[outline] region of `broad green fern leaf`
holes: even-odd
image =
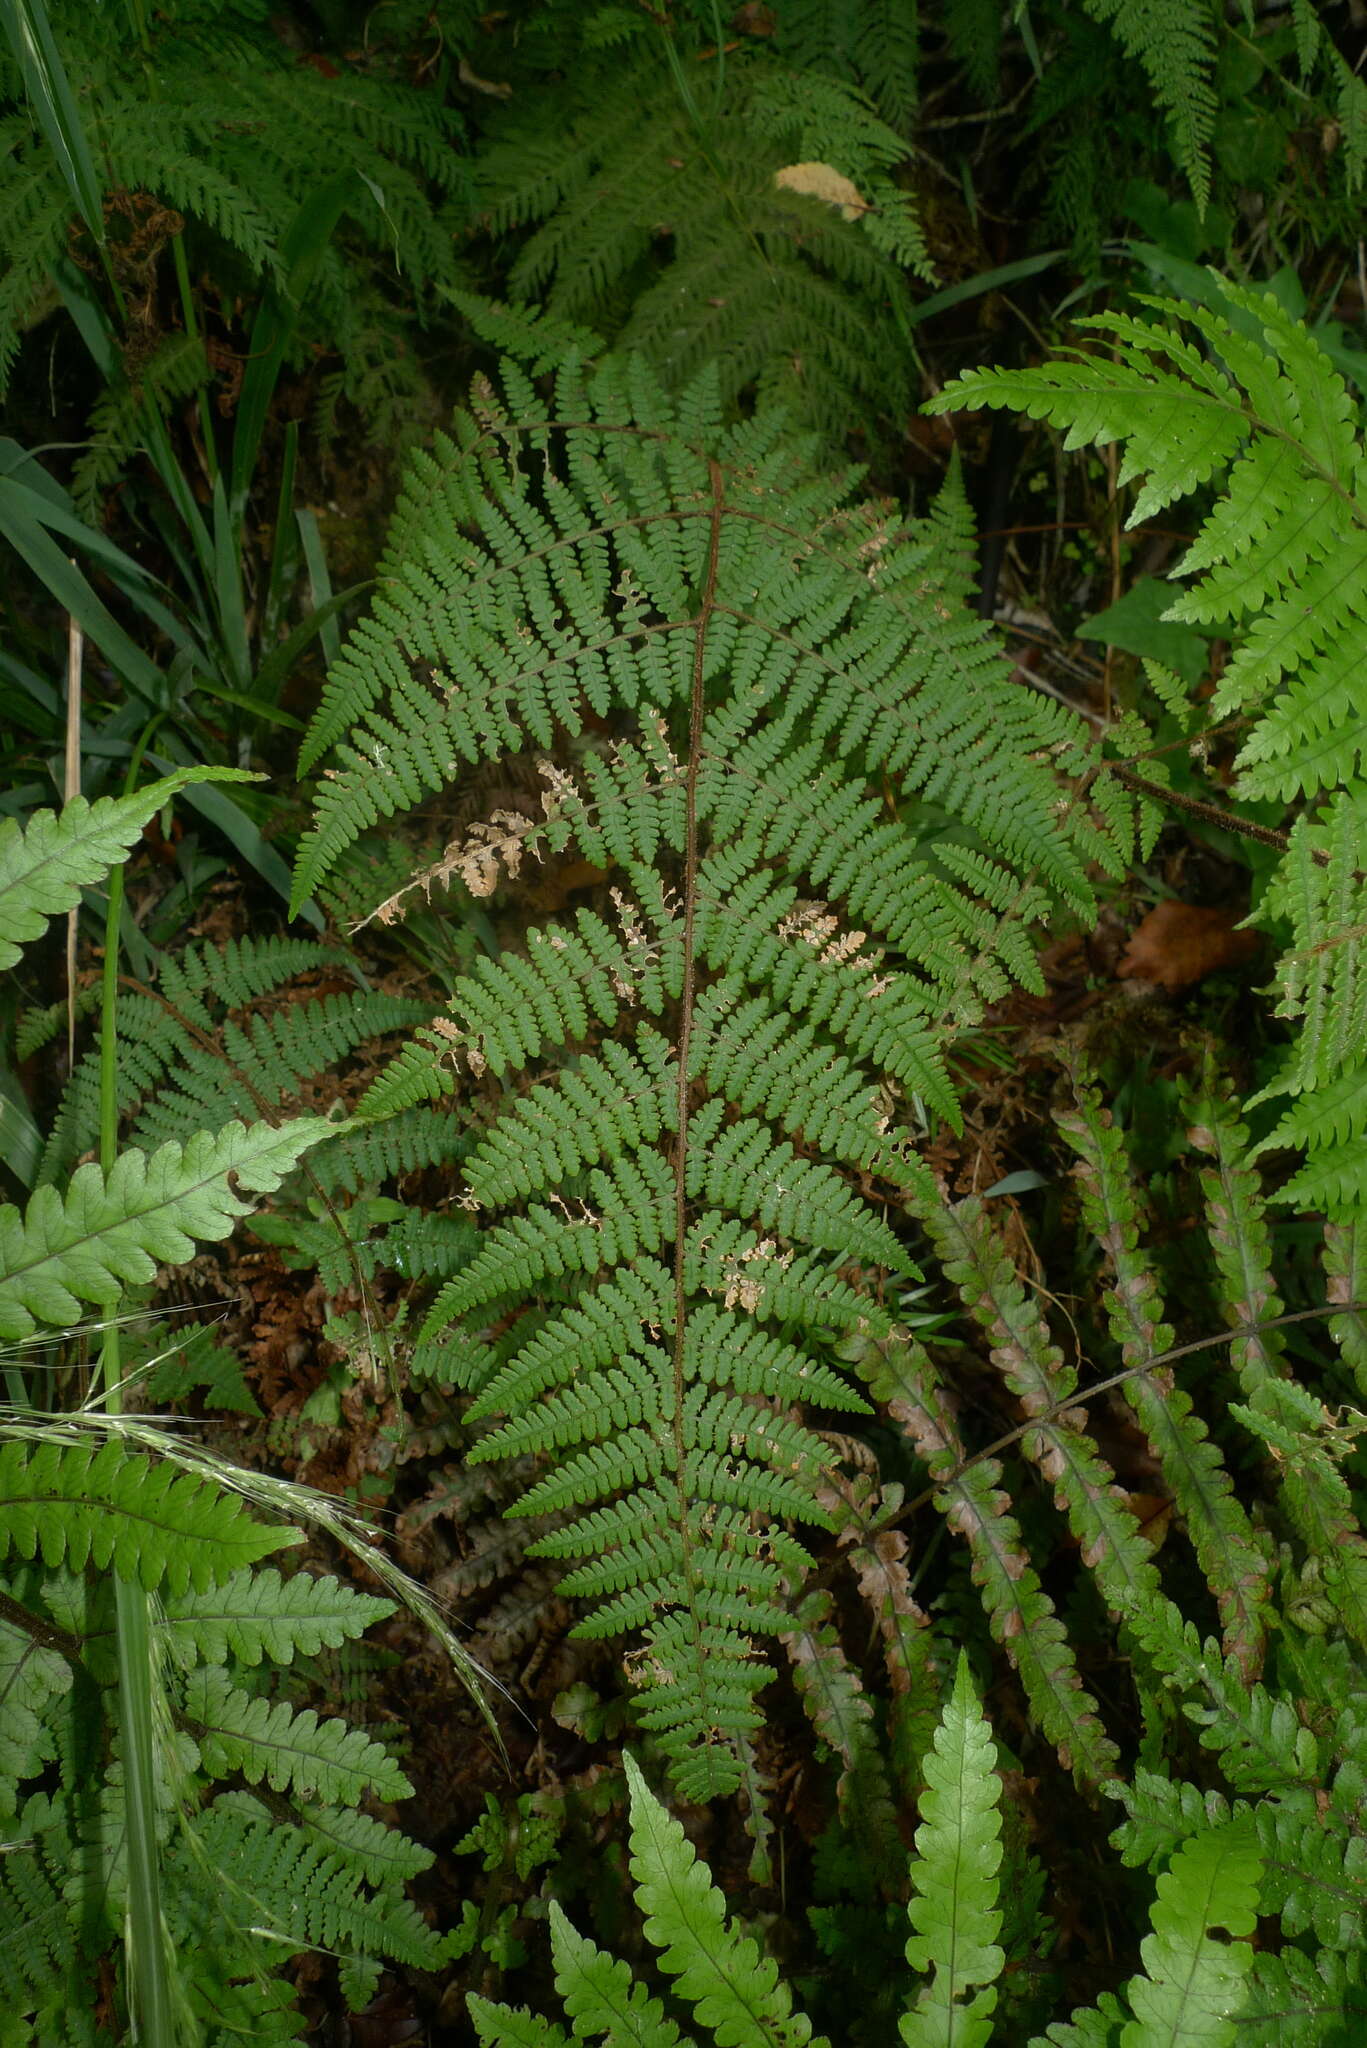
[[[249,1128],[234,1122],[215,1134],[199,1133],[183,1145],[170,1141],[150,1156],[133,1149],[121,1154],[107,1176],[92,1162],[78,1169],[63,1198],[53,1187],[39,1188],[23,1214],[11,1204],[0,1207],[0,1339],[11,1341],[28,1337],[40,1322],[59,1328],[76,1322],[84,1303],[108,1305],[127,1287],[153,1280],[158,1262],[179,1263],[193,1257],[195,1242],[223,1240],[253,1205],[235,1193],[233,1184],[252,1193],[272,1192],[305,1151],[338,1128],[322,1119],[300,1118],[279,1129],[263,1123]]]
[[[126,1450],[114,1437],[95,1450],[83,1443],[61,1443],[54,1435],[35,1445],[21,1440],[0,1443],[0,1553],[41,1559],[50,1570],[64,1563],[78,1571],[88,1561],[152,1590],[164,1584],[173,1595],[220,1585],[265,1554],[302,1539],[296,1531],[265,1527],[249,1520],[238,1497],[169,1465]]]
[[[310,1793],[329,1803],[355,1804],[371,1789],[383,1800],[409,1797],[412,1788],[381,1745],[338,1719],[320,1720],[311,1708],[296,1712],[285,1701],[273,1703],[234,1688],[225,1673],[214,1667],[201,1667],[189,1675],[184,1688],[186,1723],[199,1745],[207,1768],[220,1776],[239,1769],[250,1784],[265,1781],[274,1789]]]
[[[165,1602],[165,1635],[172,1655],[187,1663],[195,1656],[211,1664],[225,1662],[229,1656],[251,1667],[267,1658],[276,1663],[289,1663],[296,1654],[315,1655],[324,1647],[335,1648],[393,1612],[392,1602],[360,1593],[330,1577],[316,1577],[303,1570],[286,1579],[271,1569],[239,1571],[211,1590],[191,1590]]]
[[[1141,1946],[1146,1975],[1131,1979],[1125,1993],[1135,2015],[1121,2031],[1121,2048],[1169,2048],[1174,2041],[1219,2048],[1236,2041],[1254,1952],[1248,1939],[1256,1925],[1260,1861],[1254,1836],[1246,1824],[1232,1823],[1198,1834],[1180,1850],[1159,1882],[1150,1933]]]
[[[680,1825],[652,1795],[634,1758],[625,1756],[631,1808],[631,1869],[648,1939],[658,1951],[660,1966],[722,2048],[827,2048],[803,2014],[792,2010],[791,1996],[772,1959],[762,1958],[752,1938],[737,1933],[726,1920],[723,1900]]]
[[[148,822],[182,789],[194,783],[256,779],[244,771],[206,767],[183,769],[121,798],[103,797],[92,803],[75,796],[60,813],[42,810],[31,813],[23,826],[11,817],[0,819],[0,971],[17,963],[23,947],[38,938],[51,920],[77,906],[82,890],[102,880],[110,868],[120,863]]]

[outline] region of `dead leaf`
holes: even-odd
[[[775,185],[811,197],[837,208],[845,221],[856,221],[871,209],[852,182],[831,166],[822,162],[803,162],[784,167],[775,172]]]
[[[1191,906],[1174,900],[1159,903],[1137,926],[1116,968],[1117,978],[1146,981],[1176,993],[1214,972],[1246,962],[1257,951],[1260,941],[1255,932],[1237,929],[1236,915],[1228,910]]]
[[[1172,1526],[1174,1514],[1174,1502],[1167,1495],[1137,1492],[1127,1494],[1127,1504],[1139,1522],[1142,1533],[1155,1551],[1161,1548]]]
[[[461,84],[484,95],[502,99],[511,97],[513,89],[510,83],[489,81],[476,74],[470,66],[465,58],[461,57],[458,64],[458,76]]]

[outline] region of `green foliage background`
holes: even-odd
[[[0,1802],[0,2034],[19,2043],[454,2040],[1149,2044],[1358,2040],[1364,2024],[1367,1309],[1367,536],[1366,53],[1357,6],[1156,0],[543,0],[301,4],[0,0],[0,529],[8,554],[0,651]],[[1225,932],[1224,963],[1143,973],[1113,940],[1175,904]]]

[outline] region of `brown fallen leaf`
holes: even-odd
[[[817,199],[838,209],[845,221],[854,221],[870,210],[869,203],[865,201],[852,181],[825,162],[803,162],[780,168],[774,175],[774,185]]]
[[[1238,929],[1234,912],[1167,901],[1158,904],[1136,927],[1115,970],[1117,978],[1143,980],[1176,993],[1216,971],[1241,964],[1253,956],[1261,942],[1255,932]]]

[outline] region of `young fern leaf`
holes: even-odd
[[[467,2009],[480,2042],[486,2048],[572,2048],[572,2037],[566,2030],[525,2009],[517,2010],[498,2004],[472,1993],[467,1996]]]
[[[961,1652],[954,1685],[924,1764],[926,1781],[911,1871],[912,1897],[907,1910],[914,1930],[905,1948],[912,1970],[930,1977],[915,2006],[900,2019],[900,2031],[907,2048],[979,2048],[990,2039],[1004,1952],[997,1942],[1003,1918],[998,1907],[997,1873],[1001,1862],[1001,1781],[995,1769],[996,1748],[973,1688],[966,1656]]]
[[[633,1980],[628,1965],[601,1950],[574,1930],[556,1901],[550,1907],[552,1949],[556,1968],[556,1985],[577,2038],[607,2037],[615,2044],[632,2044],[632,2048],[674,2048],[682,2039],[677,2025],[667,2016],[660,2001]]]

